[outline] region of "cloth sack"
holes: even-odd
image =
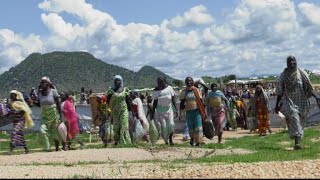
[[[285,130],[287,127],[286,117],[279,111],[277,114],[278,117],[281,123],[281,125]]]
[[[154,119],[152,119],[149,123],[149,128],[150,140],[153,145],[159,140],[160,136],[160,134],[157,127]]]
[[[113,124],[109,121],[107,121],[106,124],[106,137],[108,141],[112,141],[114,138]]]
[[[130,134],[131,134],[131,138],[133,142],[137,142],[143,138],[146,134],[145,130],[144,130],[142,125],[140,121],[140,120],[135,117],[133,119],[133,123]]]
[[[209,120],[208,118],[208,120],[203,122],[203,132],[205,137],[209,139],[212,139],[214,136],[214,128],[213,123],[211,119]]]
[[[67,128],[64,122],[61,122],[58,127],[58,131],[63,141],[66,142],[67,140]]]

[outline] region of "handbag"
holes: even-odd
[[[212,120],[206,120],[208,121],[204,121],[203,124],[203,132],[205,137],[209,139],[212,139],[214,136],[214,129]]]

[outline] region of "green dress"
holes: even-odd
[[[131,140],[129,132],[128,111],[126,101],[126,97],[129,93],[129,89],[125,87],[123,91],[121,92],[117,91],[116,93],[113,89],[110,89],[107,93],[112,95],[111,98],[111,114],[113,121],[114,137],[115,141],[119,144],[131,144]]]

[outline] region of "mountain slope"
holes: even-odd
[[[7,97],[10,90],[15,89],[29,93],[30,89],[33,87],[37,88],[40,82],[41,77],[48,76],[57,87],[59,91],[68,91],[79,92],[82,86],[87,90],[91,89],[95,92],[105,92],[111,84],[114,76],[118,74],[122,76],[126,86],[130,88],[154,87],[156,84],[156,77],[164,75],[166,76],[170,83],[173,79],[162,72],[150,66],[143,67],[140,71],[136,72],[117,66],[106,63],[85,52],[54,52],[45,54],[35,53],[30,55],[18,65],[0,75],[0,97]]]

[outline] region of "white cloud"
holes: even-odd
[[[194,26],[201,25],[206,25],[211,24],[214,20],[214,19],[211,15],[207,13],[207,9],[205,6],[201,5],[191,8],[190,11],[188,11],[183,14],[183,16],[180,16],[180,15],[173,18],[170,23],[171,26],[180,28],[183,27],[187,26],[191,26],[196,25]]]
[[[298,5],[298,7],[300,10],[303,16],[304,20],[305,20],[312,25],[320,26],[320,6],[318,5],[319,6],[309,3],[302,3]]]
[[[7,70],[11,67],[19,63],[26,57],[30,54],[34,52],[38,52],[42,51],[43,44],[41,40],[40,41],[40,37],[33,34],[28,35],[27,37],[23,37],[20,35],[8,29],[0,29],[0,73],[1,73]]]
[[[43,23],[49,30],[48,36],[42,37],[33,34],[24,36],[7,29],[0,29],[0,58],[1,72],[15,65],[28,56],[31,52],[49,52],[57,50],[68,51],[86,51],[105,61],[134,70],[138,70],[145,65],[151,65],[176,78],[183,79],[187,76],[199,77],[203,75],[218,76],[233,74],[240,76],[248,76],[254,73],[280,73],[285,66],[286,55],[292,54],[297,57],[299,66],[310,69],[315,68],[320,69],[319,64],[315,59],[318,55],[318,48],[320,44],[320,6],[309,3],[294,4],[293,0],[241,0],[230,12],[222,23],[217,24],[214,17],[208,11],[209,7],[202,5],[195,6],[184,12],[177,12],[177,16],[169,19],[165,19],[159,24],[130,23],[126,24],[120,24],[109,14],[98,10],[84,0],[45,0],[37,6],[44,11],[40,16]],[[77,17],[80,21],[78,24],[65,20],[64,12]]]

